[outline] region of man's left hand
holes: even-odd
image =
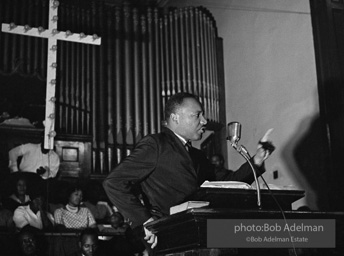
[[[253,160],[256,166],[261,166],[266,159],[270,156],[273,151],[274,151],[275,147],[269,139],[269,136],[273,129],[269,129],[265,134],[258,144],[256,153],[253,159]]]

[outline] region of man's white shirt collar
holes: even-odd
[[[174,131],[174,133],[181,141],[183,145],[187,144],[187,140],[186,140],[182,137],[176,133]]]

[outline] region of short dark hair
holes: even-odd
[[[98,242],[98,233],[96,228],[87,228],[83,230],[82,230],[79,236],[79,241],[82,242],[82,239],[86,236],[93,236]]]
[[[16,184],[21,180],[26,182],[27,185],[28,181],[27,177],[23,173],[19,172],[17,175],[16,179],[15,177],[15,182]]]
[[[38,229],[32,226],[28,225],[25,226],[19,231],[18,236],[20,238],[25,234],[30,234],[36,238],[37,240],[38,235],[42,233],[41,230]]]
[[[171,114],[176,112],[177,108],[179,108],[183,103],[185,98],[192,98],[198,101],[199,103],[199,101],[198,97],[193,94],[185,92],[181,92],[171,96],[168,100],[165,105],[165,120],[167,121]]]
[[[41,189],[35,189],[29,194],[30,196],[31,201],[35,200],[37,198],[42,198],[44,201],[45,197],[44,194]]]
[[[83,193],[83,189],[82,187],[79,183],[73,184],[75,183],[71,183],[65,188],[64,192],[65,192],[64,196],[65,194],[65,203],[68,203],[69,201],[69,199],[72,194],[73,193],[77,191],[82,191]]]
[[[15,174],[17,175],[14,180],[10,180],[11,190],[11,192],[17,194],[18,190],[17,192],[17,186],[19,181],[24,181],[27,187],[27,190],[28,192],[29,182],[27,178],[24,173],[18,172]]]

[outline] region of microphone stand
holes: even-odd
[[[236,143],[231,143],[231,146],[241,155],[242,155],[249,164],[253,172],[255,182],[256,182],[257,200],[257,204],[259,209],[261,209],[261,197],[260,188],[255,170],[255,169],[252,164],[250,160],[251,157],[250,156],[247,150],[244,146],[240,145],[239,145]]]

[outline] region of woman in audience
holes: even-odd
[[[27,192],[27,181],[24,176],[18,176],[17,181],[16,179],[15,189],[14,193],[9,196],[8,198],[3,200],[3,205],[4,207],[12,212],[14,212],[17,207],[26,205],[30,202],[30,198]]]
[[[75,185],[75,186],[71,185],[67,192],[68,202],[64,207],[56,209],[54,213],[55,224],[58,230],[71,229],[76,229],[78,230],[88,228],[96,228],[96,222],[92,214],[88,208],[81,206],[82,198],[83,200],[83,194],[82,190],[79,186]]]

